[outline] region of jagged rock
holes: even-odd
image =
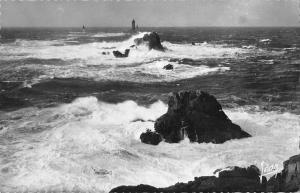
[[[173,70],[173,68],[174,68],[172,64],[168,64],[164,66],[163,69],[169,70]]]
[[[119,51],[113,51],[113,55],[118,58],[121,58],[128,57],[130,50],[131,49],[126,49],[124,54]]]
[[[154,145],[158,145],[162,140],[161,136],[158,133],[150,131],[151,130],[147,130],[146,132],[141,134],[140,136],[141,142],[148,144]]]
[[[209,176],[195,177],[194,181],[190,181],[187,183],[178,183],[172,186],[164,188],[157,188],[150,186],[146,185],[130,186],[122,186],[114,188],[109,192],[145,192],[149,191],[154,192],[252,192],[256,191],[257,192],[261,192],[265,189],[264,185],[260,183],[260,173],[257,167],[253,165],[247,168],[234,167],[230,170],[221,171],[219,174],[219,177],[213,176]]]
[[[162,45],[161,44],[160,38],[158,34],[156,32],[152,32],[149,34],[145,34],[143,38],[144,41],[148,41],[149,43],[149,49],[153,49],[161,51],[164,51],[164,49]]]
[[[166,142],[172,143],[176,143],[180,141],[184,138],[184,134],[186,133],[191,142],[196,142],[200,143],[204,142],[221,143],[231,139],[238,139],[246,137],[250,137],[250,135],[244,131],[237,125],[231,122],[231,121],[222,110],[221,106],[213,96],[205,92],[191,91],[184,91],[177,93],[173,93],[169,98],[167,113],[158,118],[155,123],[155,131],[163,136]]]
[[[156,50],[160,51],[164,51],[164,49],[162,45],[161,44],[160,38],[158,34],[155,32],[151,32],[150,34],[146,34],[142,37],[144,38],[136,38],[134,41],[136,45],[139,45],[145,42],[149,43],[148,44],[149,50],[153,49]]]
[[[109,192],[179,192],[299,192],[300,188],[300,154],[292,157],[288,160],[284,162],[284,168],[281,172],[274,175],[268,181],[264,175],[260,180],[261,175],[260,171],[256,166],[252,165],[247,168],[243,168],[235,166],[226,168],[221,170],[219,169],[214,172],[214,175],[218,173],[218,177],[214,176],[207,176],[195,177],[193,181],[190,181],[186,183],[177,183],[174,185],[164,188],[158,188],[151,186],[142,184],[137,186],[120,186],[113,189]]]
[[[289,160],[285,161],[283,170],[279,173],[275,175],[270,178],[267,184],[267,191],[270,192],[295,192],[300,190],[300,154],[298,155],[292,156]]]

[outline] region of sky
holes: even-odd
[[[134,18],[139,26],[158,27],[166,26],[170,27],[203,26],[300,26],[300,0],[44,0],[34,1],[2,0],[0,9],[1,13],[0,18],[0,23],[2,27],[76,27],[84,25],[91,27],[123,27],[130,26],[131,20]]]

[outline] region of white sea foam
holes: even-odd
[[[98,33],[91,36],[94,37],[115,37],[129,35],[126,33],[121,32],[117,33],[108,33],[100,32],[102,33]]]
[[[2,155],[7,155],[1,158],[0,172],[0,189],[5,190],[78,190],[94,192],[106,192],[118,185],[131,185],[143,183],[161,187],[170,185],[180,181],[186,182],[199,175],[213,175],[214,170],[228,166],[247,166],[254,163],[259,167],[261,162],[281,165],[284,160],[298,152],[298,135],[300,131],[299,115],[287,113],[263,112],[242,108],[226,110],[227,115],[236,123],[253,136],[249,138],[229,141],[222,144],[192,144],[187,140],[177,144],[170,144],[163,142],[156,146],[142,144],[139,139],[139,135],[148,128],[153,129],[153,122],[131,122],[136,119],[153,120],[166,112],[167,106],[161,102],[157,102],[146,108],[138,105],[132,101],[127,101],[117,104],[109,104],[97,101],[94,97],[79,98],[70,104],[62,105],[58,107],[38,110],[22,109],[17,112],[1,113],[2,125],[7,126],[4,122],[9,122],[9,128],[0,133],[1,143],[0,150]]]
[[[98,42],[76,45],[68,45],[64,43],[71,40],[67,39],[51,41],[44,41],[18,40],[13,43],[0,46],[0,55],[3,56],[2,59],[20,59],[25,58],[54,59],[61,59],[68,62],[68,66],[64,63],[51,65],[40,64],[26,64],[24,68],[41,71],[43,75],[34,79],[29,81],[32,85],[42,79],[46,79],[55,77],[62,78],[72,78],[77,77],[90,78],[96,80],[125,80],[137,82],[171,81],[195,77],[215,72],[223,72],[231,68],[223,66],[209,67],[204,65],[198,66],[193,66],[185,64],[179,64],[176,62],[168,62],[169,59],[187,58],[194,59],[222,57],[236,57],[237,52],[241,54],[247,51],[240,48],[231,48],[213,45],[205,43],[194,46],[187,44],[173,44],[169,42],[162,42],[168,48],[165,52],[161,52],[153,50],[149,51],[146,45],[141,45],[136,48],[132,48],[128,58],[115,58],[112,53],[113,49],[123,51],[134,44],[134,39],[143,37],[146,32],[134,35],[127,40],[118,42]],[[163,66],[169,64],[174,65],[174,70],[170,71],[164,70]],[[111,52],[107,55],[103,55],[102,52]],[[81,36],[83,33],[79,33]]]
[[[224,72],[231,69],[228,67],[219,65],[215,67],[211,67],[203,65],[198,65],[180,64],[176,62],[167,62],[171,59],[181,59],[186,58],[194,60],[203,60],[211,58],[233,58],[246,56],[251,53],[256,54],[265,50],[233,47],[226,45],[216,45],[205,42],[194,45],[188,44],[177,44],[169,42],[161,42],[168,49],[164,52],[153,50],[149,51],[147,45],[142,45],[130,49],[129,57],[125,58],[115,58],[111,51],[118,50],[122,52],[134,44],[134,39],[143,37],[148,32],[144,32],[133,35],[129,39],[122,41],[105,41],[73,45],[69,45],[68,42],[73,41],[71,37],[65,39],[53,40],[24,40],[18,39],[13,43],[0,45],[0,56],[2,60],[20,60],[28,58],[47,59],[60,59],[64,62],[52,64],[39,63],[19,65],[19,68],[24,68],[40,72],[41,76],[28,80],[28,84],[34,84],[44,79],[50,79],[54,77],[63,78],[88,78],[96,80],[105,80],[143,82],[173,81],[201,76],[211,73],[217,73]],[[127,33],[102,33],[94,34],[95,35],[111,36],[116,35],[124,35]],[[74,33],[70,34],[70,36],[91,36],[91,34],[82,32]],[[163,66],[171,63],[175,69],[171,71],[164,70]]]
[[[269,39],[262,39],[258,41],[268,43],[272,40]]]

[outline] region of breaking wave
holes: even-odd
[[[103,33],[98,33],[91,36],[94,37],[115,37],[129,35],[126,33],[121,33],[123,32],[115,33],[105,33],[101,32]]]
[[[176,144],[161,143],[157,146],[152,146],[141,143],[138,136],[148,128],[153,130],[153,121],[167,111],[167,105],[159,101],[147,107],[140,106],[131,100],[116,104],[111,104],[98,101],[95,97],[77,98],[70,104],[65,104],[58,107],[41,109],[21,109],[15,112],[1,113],[0,150],[2,155],[0,173],[0,190],[7,191],[18,190],[86,191],[93,192],[107,192],[112,188],[122,184],[134,185],[142,183],[162,187],[181,181],[185,182],[191,180],[196,176],[205,175],[212,175],[214,170],[231,165],[244,166],[255,164],[259,167],[261,162],[272,164],[279,164],[298,150],[298,135],[300,131],[299,116],[291,113],[267,112],[258,111],[255,106],[224,110],[232,121],[238,124],[247,132],[254,136],[249,138],[228,141],[223,144],[204,143],[200,144],[193,144],[186,140]],[[145,120],[145,122],[137,121],[139,119]]]
[[[191,60],[195,60],[211,58],[223,58],[238,57],[238,55],[249,52],[249,49],[225,47],[221,45],[215,45],[206,43],[198,44],[194,46],[189,44],[175,44],[168,42],[163,42],[163,45],[167,47],[166,53],[153,50],[149,51],[146,45],[142,45],[131,49],[129,57],[125,58],[115,58],[112,53],[113,49],[123,51],[134,44],[134,39],[143,37],[146,32],[134,35],[128,39],[123,41],[105,41],[74,45],[65,44],[71,39],[47,40],[25,40],[17,39],[14,43],[4,44],[0,46],[0,54],[3,60],[16,61],[19,63],[18,68],[26,69],[29,71],[40,72],[28,81],[33,84],[45,79],[50,79],[54,77],[61,78],[89,78],[95,80],[126,80],[136,82],[148,82],[171,81],[196,77],[212,73],[218,73],[230,70],[230,68],[222,65],[212,67],[205,65],[192,65],[183,62],[179,63],[178,60],[185,58]],[[173,71],[164,70],[163,66],[171,63],[174,67]],[[22,62],[30,59],[41,60],[33,64]],[[116,35],[123,35],[123,33],[102,33],[107,36]],[[44,65],[45,60],[53,60],[51,64]],[[63,62],[55,62],[55,60],[60,60]],[[82,32],[74,35],[82,35]]]

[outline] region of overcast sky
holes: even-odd
[[[22,1],[9,1],[1,1],[1,25],[5,27],[11,26],[34,27],[44,26],[49,27],[62,27],[81,26],[84,24],[89,27],[94,26],[111,26],[115,27],[120,26],[129,26],[133,17],[140,26],[300,26],[300,0],[113,0],[109,1],[99,0],[79,1],[69,0],[50,0],[26,2]]]

